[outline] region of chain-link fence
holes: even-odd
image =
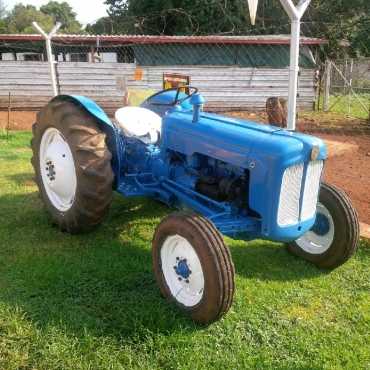
[[[367,119],[369,118],[370,100],[370,58],[362,58],[360,59],[349,59],[332,61],[328,61],[326,65],[326,75],[327,81],[325,84],[326,93],[325,110],[327,111],[341,113],[347,116]]]
[[[53,39],[52,47],[60,92],[73,92],[74,86],[77,92],[93,95],[104,91],[106,84],[110,94],[122,96],[123,90],[158,89],[164,84],[163,79],[164,74],[179,74],[189,77],[192,84],[197,84],[203,91],[209,103],[209,110],[230,111],[259,111],[265,109],[267,99],[272,96],[286,98],[288,93],[289,45],[290,36],[274,34],[270,35],[240,36],[179,36],[175,37],[153,36],[58,35]],[[301,42],[300,67],[301,71],[299,80],[298,105],[300,111],[321,110],[339,113],[349,117],[368,119],[370,102],[369,59],[330,60],[326,53],[326,40],[322,38],[303,36]],[[21,78],[29,68],[32,62],[39,63],[47,62],[45,44],[40,35],[0,35],[0,58],[6,74],[5,63],[16,62],[23,62]],[[70,78],[64,79],[66,68],[73,74],[70,63],[74,63],[76,73],[84,69],[80,77],[88,77],[87,69],[98,72],[100,66],[103,74],[96,73],[96,79],[89,84],[87,79],[81,78],[77,80]],[[309,36],[319,34],[312,31],[313,25],[308,22],[302,24],[303,34]],[[11,79],[5,86],[1,94],[19,95],[19,91],[11,91]],[[16,79],[14,86],[22,86],[22,79]],[[35,81],[44,82],[44,74],[40,73],[40,79]],[[109,66],[116,65],[116,71]]]
[[[121,36],[57,35],[52,41],[52,50],[60,93],[80,93],[91,97],[106,98],[108,105],[124,95],[127,90],[159,90],[165,83],[164,78],[165,74],[186,76],[191,84],[200,88],[208,102],[207,108],[211,110],[224,111],[264,111],[268,97],[278,97],[287,98],[289,74],[289,35],[227,36],[204,36],[200,37],[186,36],[167,37],[163,36]],[[43,64],[47,59],[43,42],[39,36],[18,35],[0,42],[0,51],[4,73],[6,68],[12,68],[12,62],[23,70],[17,85],[22,86],[21,76],[31,68],[31,63],[39,63],[39,80],[34,80],[34,84],[47,82],[47,77],[41,69]],[[316,100],[316,73],[318,62],[319,49],[326,43],[324,39],[303,37],[300,56],[301,72],[299,80],[299,90],[298,105],[301,110],[313,110]],[[34,93],[27,100],[35,99]],[[14,90],[14,95],[20,92]],[[22,98],[22,104],[27,102]],[[48,89],[44,86],[45,94]]]

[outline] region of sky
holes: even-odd
[[[104,3],[104,0],[55,0],[61,2],[65,1],[70,4],[73,9],[77,14],[77,19],[83,24],[91,23],[95,21],[101,17],[107,15],[106,12],[107,7]],[[49,0],[28,0],[24,1],[18,0],[3,0],[4,5],[5,4],[8,11],[12,9],[16,3],[35,5],[37,8],[49,2]]]

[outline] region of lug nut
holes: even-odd
[[[189,279],[188,280],[187,278],[186,283],[189,284]]]
[[[182,281],[182,278],[180,277],[177,279],[180,281]]]

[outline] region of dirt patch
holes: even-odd
[[[33,124],[36,120],[36,116],[37,112],[12,111],[10,114],[10,130],[15,131],[27,130],[31,130]],[[5,129],[8,124],[8,112],[0,111],[0,129]]]
[[[298,130],[308,132],[321,132],[333,134],[335,133],[340,134],[370,134],[370,124],[368,120],[348,117],[341,114],[329,112],[303,112],[299,114],[298,125]]]
[[[304,132],[343,133],[366,133],[370,134],[370,126],[369,122],[365,120],[349,118],[339,114],[334,113],[312,112],[300,112],[296,130]],[[12,111],[10,114],[10,128],[15,131],[22,130],[31,130],[32,125],[35,121],[37,112],[23,111]],[[226,113],[224,115],[263,123],[268,123],[268,117],[265,111],[253,112],[243,111],[245,112],[230,112]],[[0,129],[4,129],[7,125],[8,119],[8,113],[5,111],[0,111]]]
[[[362,223],[360,221],[361,237],[367,239],[369,242],[370,240],[370,226],[368,224]]]
[[[329,139],[325,139],[326,145],[327,145],[329,158],[336,156],[344,155],[344,154],[357,151],[359,148],[357,144],[353,143],[344,142],[336,140]]]
[[[332,147],[332,153],[330,154],[325,167],[325,179],[328,183],[333,184],[343,189],[349,195],[355,206],[359,214],[361,221],[370,224],[370,136],[359,136],[316,134],[328,143],[329,141],[329,154]]]
[[[297,130],[301,132],[319,132],[333,134],[366,134],[370,135],[370,124],[368,120],[348,117],[342,115],[337,113],[327,112],[300,112],[298,115],[297,126]],[[238,118],[255,121],[262,123],[268,123],[268,117],[266,113],[262,111],[260,112],[228,112],[226,115]]]

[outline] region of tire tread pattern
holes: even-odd
[[[320,202],[323,203],[324,198],[329,203],[324,206],[335,207],[335,212],[340,211],[337,215],[337,222],[341,222],[341,226],[335,228],[334,240],[332,246],[325,253],[317,255],[311,254],[305,251],[295,242],[288,244],[288,249],[291,253],[317,265],[318,267],[326,269],[333,269],[343,264],[355,254],[359,244],[360,231],[358,215],[347,194],[342,190],[335,186],[323,183],[320,192]]]
[[[33,136],[31,143],[33,154],[31,161],[35,174],[35,179],[39,189],[39,193],[54,223],[58,225],[61,230],[74,234],[89,231],[102,222],[109,209],[112,197],[114,176],[111,166],[111,154],[106,144],[106,136],[100,129],[97,120],[82,108],[69,101],[54,101],[45,106],[37,115],[37,121],[32,127]],[[77,179],[77,188],[75,200],[70,210],[61,212],[55,208],[49,200],[43,185],[39,162],[39,150],[43,132],[53,126],[61,132],[70,146],[75,163]]]
[[[202,304],[202,302],[193,308],[184,310],[189,312],[193,320],[201,324],[209,324],[218,320],[228,312],[232,304],[235,290],[234,276],[235,271],[230,252],[225,244],[221,235],[212,222],[201,216],[194,213],[184,212],[176,212],[163,219],[157,228],[153,240],[153,265],[156,277],[163,296],[168,298],[174,300],[165,282],[162,270],[160,266],[160,252],[162,231],[169,222],[174,222],[179,232],[182,228],[188,228],[193,231],[195,237],[203,241],[202,247],[208,256],[202,263],[211,263],[215,268],[214,284],[217,286],[217,303],[213,307],[209,307],[206,302]],[[172,234],[176,233],[175,229]]]

